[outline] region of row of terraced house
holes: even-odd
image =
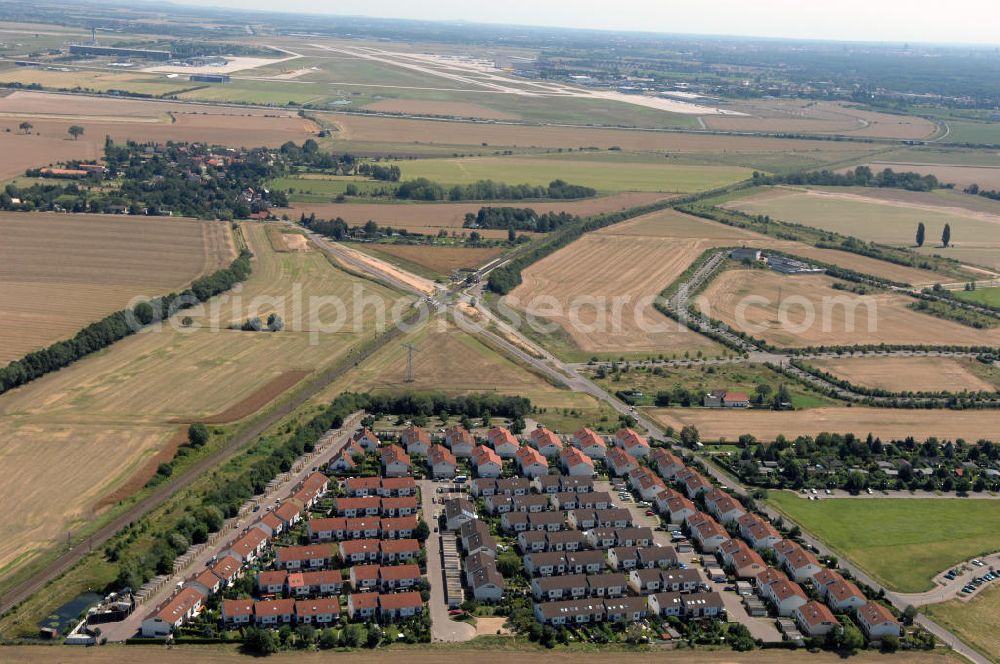
[[[753,583],[758,596],[773,607],[778,616],[792,619],[800,634],[785,634],[794,640],[801,635],[820,638],[841,625],[833,613],[853,614],[869,640],[877,641],[888,635],[900,637],[902,627],[891,611],[881,604],[868,600],[856,585],[846,580],[836,571],[825,567],[812,553],[796,542],[783,538],[770,522],[758,515],[748,512],[740,501],[714,486],[696,471],[687,467],[680,458],[662,447],[653,451],[651,461],[660,476],[653,479],[664,480],[662,490],[653,497],[657,509],[673,523],[682,524],[705,553],[714,554],[722,566],[738,579]],[[645,467],[630,471],[630,478],[645,475],[640,482],[652,490],[656,484],[648,476],[653,473]],[[811,600],[801,586],[809,583],[823,601]],[[772,552],[778,567],[769,567],[760,554],[764,551]],[[701,495],[707,513],[699,511],[693,501]],[[731,537],[726,526],[735,527],[739,537]],[[682,490],[666,487],[667,481]]]
[[[385,476],[381,477],[348,477],[341,481],[341,492],[334,500],[329,516],[312,517],[304,525],[309,544],[274,547],[274,569],[259,572],[256,581],[257,600],[233,600],[222,603],[223,624],[231,628],[252,624],[260,626],[310,624],[327,624],[342,619],[340,601],[344,597],[343,614],[351,621],[392,621],[421,615],[424,603],[421,596],[423,547],[416,537],[419,521],[418,487],[412,477]],[[315,616],[310,602],[328,611]],[[369,440],[363,429],[353,440]]]
[[[184,582],[179,590],[142,621],[140,634],[145,637],[165,637],[200,614],[208,597],[230,586],[245,573],[246,568],[255,563],[274,538],[300,521],[303,513],[328,491],[330,481],[323,473],[314,472],[306,478],[282,504],[246,528],[240,536],[218,555],[212,565]]]
[[[504,472],[504,460],[511,460],[520,476],[530,478],[548,475],[551,464],[557,464],[565,475],[579,477],[594,477],[595,461],[621,457],[622,453],[634,458],[646,458],[652,449],[644,437],[629,428],[620,429],[611,439],[612,446],[601,436],[585,427],[565,439],[544,427],[538,426],[520,439],[504,427],[496,426],[490,428],[481,442],[462,426],[450,427],[439,437],[424,429],[410,425],[399,433],[399,443],[383,444],[378,435],[365,428],[330,464],[331,472],[348,473],[356,469],[362,457],[371,452],[378,452],[384,475],[391,477],[404,477],[412,471],[412,456],[425,458],[429,475],[436,479],[456,477],[460,459],[466,459],[478,478],[499,478]]]

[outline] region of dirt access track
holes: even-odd
[[[630,652],[617,649],[589,652],[536,650],[526,647],[522,650],[510,650],[501,641],[497,648],[479,647],[437,647],[430,645],[386,649],[385,655],[402,658],[411,664],[465,664],[472,659],[495,659],[498,650],[503,653],[503,661],[519,664],[606,664],[611,658],[618,664],[748,664],[840,664],[845,660],[832,653],[809,653],[804,658],[803,651],[763,650],[741,653],[727,651],[713,652],[657,649],[646,652]],[[96,648],[82,648],[31,646],[2,647],[0,653],[7,664],[71,664],[77,662],[92,664],[235,664],[247,661],[247,657],[231,646],[179,646],[167,649],[162,645],[124,646],[109,645]],[[276,664],[326,664],[334,658],[340,664],[372,664],[372,653],[362,650],[337,652],[335,658],[328,652],[283,652],[268,657],[267,661]],[[957,660],[947,654],[907,652],[906,664],[954,664]],[[896,659],[875,652],[861,651],[850,658],[851,664],[889,664]]]

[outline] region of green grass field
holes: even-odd
[[[688,193],[722,186],[750,177],[751,171],[742,167],[680,165],[668,163],[654,163],[647,159],[628,161],[624,159],[609,159],[600,154],[579,153],[574,155],[541,155],[534,157],[485,157],[449,159],[415,160],[398,162],[404,179],[424,177],[446,184],[464,184],[486,179],[516,184],[545,185],[557,178],[571,183],[592,187],[603,193],[627,191],[675,192]]]
[[[1000,144],[1000,123],[992,122],[970,122],[949,120],[947,123],[950,131],[941,142],[952,143],[995,144]]]
[[[295,190],[288,195],[291,202],[308,203],[317,203],[328,202],[337,196],[345,193],[348,185],[354,184],[361,195],[385,189],[390,191],[396,189],[392,183],[374,181],[363,178],[348,176],[319,176],[303,177],[289,176],[275,179],[270,182],[272,188],[282,190]]]
[[[610,376],[597,382],[612,393],[621,390],[642,391],[651,405],[656,393],[662,391],[670,392],[677,384],[692,392],[703,394],[715,389],[725,389],[731,391],[742,391],[753,397],[759,384],[768,384],[775,390],[782,384],[786,385],[791,393],[793,406],[797,409],[835,406],[839,403],[790,380],[763,365],[747,364],[680,367],[662,367],[662,375],[655,375],[648,371],[634,369],[620,374],[617,380]]]
[[[936,622],[954,633],[962,640],[995,662],[1000,662],[1000,588],[994,582],[994,586],[981,592],[973,599],[967,602],[954,600],[925,607],[924,612]]]
[[[955,291],[955,296],[963,300],[976,303],[1000,307],[1000,287],[991,287],[989,288],[978,288],[974,291]]]
[[[788,492],[772,492],[768,502],[808,532],[822,540],[838,553],[856,564],[891,589],[903,592],[921,592],[931,588],[933,576],[955,564],[972,557],[1000,549],[1000,506],[993,500],[934,499],[828,499],[808,501]]]
[[[178,99],[200,101],[235,102],[284,106],[290,103],[302,105],[325,103],[330,97],[330,90],[326,86],[294,84],[278,81],[243,80],[235,79],[228,84],[207,84],[199,89],[177,95]]]

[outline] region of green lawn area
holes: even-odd
[[[575,156],[565,155],[540,155],[536,157],[510,156],[412,160],[398,162],[404,180],[423,177],[446,184],[464,184],[487,179],[514,184],[546,185],[553,180],[561,179],[574,184],[592,187],[603,193],[627,191],[676,192],[693,192],[723,186],[749,177],[753,171],[745,168],[730,166],[681,165],[672,163],[656,163],[646,159],[632,161],[607,159],[600,156],[581,153]]]
[[[974,291],[957,291],[953,294],[960,299],[976,303],[1000,307],[1000,287],[991,287],[989,288],[978,288]]]
[[[990,122],[976,122],[947,120],[950,131],[942,142],[955,143],[1000,144],[1000,123]]]
[[[994,586],[981,592],[972,600],[965,602],[956,599],[947,602],[928,606],[924,612],[936,622],[954,633],[961,639],[995,662],[1000,662],[1000,588],[994,581]]]
[[[291,102],[298,104],[322,103],[330,97],[330,91],[328,87],[315,84],[296,84],[285,81],[270,81],[233,79],[230,83],[220,84],[207,84],[199,89],[179,94],[178,98],[186,100],[251,103],[284,106]]]
[[[310,203],[328,202],[340,194],[345,194],[348,184],[354,184],[361,195],[382,190],[395,190],[394,183],[376,181],[354,176],[319,176],[313,175],[308,177],[287,176],[272,180],[270,184],[273,189],[284,190],[295,190],[288,195],[291,202]]]
[[[753,398],[759,383],[771,385],[774,394],[780,384],[785,384],[791,393],[793,406],[798,409],[835,406],[840,404],[805,386],[792,381],[765,366],[756,364],[732,364],[730,365],[679,367],[660,367],[661,374],[657,375],[649,371],[634,369],[618,374],[618,380],[613,373],[598,381],[600,385],[611,392],[622,391],[642,391],[651,406],[656,392],[663,391],[670,392],[677,384],[693,393],[703,394],[716,389],[725,389],[729,391],[743,391]]]
[[[891,589],[903,592],[921,592],[931,588],[933,576],[959,562],[1000,548],[1000,506],[994,500],[928,499],[827,499],[807,501],[789,492],[772,492],[767,501],[792,520]]]

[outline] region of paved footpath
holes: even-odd
[[[207,567],[210,560],[244,534],[246,528],[256,517],[275,507],[277,503],[291,495],[293,491],[315,468],[324,466],[343,448],[359,424],[363,414],[358,412],[348,417],[341,428],[333,436],[325,437],[313,452],[299,459],[288,473],[264,495],[252,498],[241,508],[240,515],[227,522],[228,532],[210,546],[205,547],[186,565],[173,574],[155,593],[151,595],[126,619],[120,622],[101,625],[102,634],[110,642],[123,641],[136,635],[144,619],[172,595],[176,589],[176,584],[200,572]],[[259,509],[256,514],[252,511],[255,506]]]

